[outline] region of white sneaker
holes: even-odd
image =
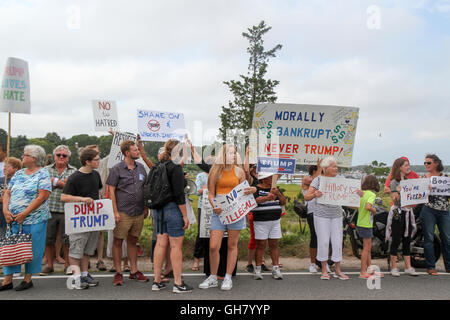
[[[263,278],[261,271],[261,269],[257,270],[256,269],[255,267],[253,278],[255,279],[253,280],[262,280]]]
[[[283,279],[283,276],[279,267],[280,266],[274,266],[272,272],[272,276],[274,279],[281,280]]]
[[[318,272],[317,267],[317,265],[315,263],[311,263],[309,267],[309,272],[312,273],[316,273]]]
[[[405,273],[410,275],[411,276],[417,276],[419,275],[415,270],[413,267],[408,268],[410,269],[405,269]]]
[[[218,283],[217,278],[213,278],[211,274],[210,276],[201,283],[199,284],[199,288],[202,289],[206,289],[214,287],[218,287]]]
[[[232,289],[233,286],[232,281],[233,280],[229,279],[225,278],[222,283],[221,288],[221,290],[227,290],[227,291]]]
[[[398,269],[399,268],[395,268],[391,270],[391,275],[395,277],[400,277],[400,273]]]

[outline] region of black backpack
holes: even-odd
[[[167,172],[166,163],[162,163],[152,167],[147,177],[146,183],[144,185],[144,198],[147,204],[147,207],[151,209],[159,209],[163,207],[168,203],[169,203],[173,196],[171,187]]]

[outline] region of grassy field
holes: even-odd
[[[284,256],[304,258],[309,257],[309,244],[310,232],[307,224],[306,219],[300,219],[293,209],[294,199],[299,199],[303,202],[303,197],[301,193],[301,186],[294,184],[279,184],[278,186],[283,192],[287,199],[286,214],[282,217],[281,222],[283,237],[279,241],[280,256]],[[186,233],[183,247],[184,259],[193,259],[194,246],[197,235],[197,223],[190,226]],[[145,254],[149,254],[151,246],[151,242],[153,230],[153,226],[150,219],[146,219],[144,227],[140,240],[140,245],[144,250]],[[247,222],[247,228],[241,232],[239,243],[239,259],[246,259],[247,255],[247,247],[250,236],[249,227]],[[195,214],[197,215],[197,206],[198,196],[192,194],[190,197]],[[385,206],[390,205],[390,197],[385,195],[380,192],[378,196],[383,199]],[[347,238],[344,247],[344,254],[351,255],[350,245]]]

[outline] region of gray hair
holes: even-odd
[[[68,153],[69,158],[71,156],[71,152],[69,147],[65,145],[58,145],[53,151],[53,155],[55,155],[57,151],[63,149],[67,151]]]
[[[328,168],[333,162],[336,163],[337,163],[337,162],[335,158],[330,156],[331,157],[328,157],[322,160],[322,161],[320,165],[323,169]]]
[[[46,153],[44,149],[41,146],[37,145],[28,145],[24,147],[24,153],[27,151],[30,156],[35,158],[36,160],[36,164],[39,166],[43,166],[45,163],[46,157]]]

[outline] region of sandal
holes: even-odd
[[[322,280],[330,280],[331,278],[329,274],[324,275],[323,273],[320,278]]]
[[[339,274],[335,273],[334,276],[334,278],[336,278],[340,280],[348,280],[349,278],[348,276],[342,273]]]
[[[199,271],[199,266],[195,266],[190,269],[193,271]]]
[[[434,269],[428,269],[427,272],[428,274],[434,276],[438,276],[438,272]]]
[[[360,274],[359,278],[362,279],[369,279],[373,277],[375,276],[373,274],[369,274],[363,275]]]

